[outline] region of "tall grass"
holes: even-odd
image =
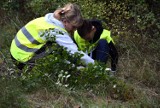
[[[1,77],[0,80],[0,107],[3,108],[28,108],[29,106],[28,102],[26,101],[25,96],[23,93],[23,91],[22,91],[20,82],[16,79],[10,79],[3,77]]]

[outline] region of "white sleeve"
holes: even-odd
[[[87,64],[89,63],[93,63],[94,65],[94,60],[86,54],[84,52],[80,51],[78,51],[78,47],[77,46],[73,41],[70,36],[66,33],[64,34],[56,34],[56,42],[61,46],[62,46],[66,47],[69,52],[70,50],[73,55],[75,52],[78,52],[84,55],[84,56],[81,57],[81,60]]]

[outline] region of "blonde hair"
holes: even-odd
[[[73,3],[69,3],[67,4],[62,8],[60,8],[61,12],[60,13],[61,20],[65,19],[70,23],[73,25],[77,26],[81,26],[83,22],[83,20],[79,6]]]

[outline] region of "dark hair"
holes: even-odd
[[[92,23],[88,20],[84,20],[82,25],[79,27],[77,29],[78,34],[83,38],[84,37],[90,32],[91,32],[92,28]]]

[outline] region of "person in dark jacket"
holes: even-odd
[[[111,32],[103,28],[102,24],[100,20],[84,20],[83,25],[78,28],[77,31],[74,32],[74,40],[77,45],[79,48],[79,49],[83,51],[89,55],[95,60],[105,63],[107,63],[109,55],[111,58],[111,71],[113,71],[113,72],[117,70],[118,56],[118,52],[115,46],[115,44],[111,36]]]

